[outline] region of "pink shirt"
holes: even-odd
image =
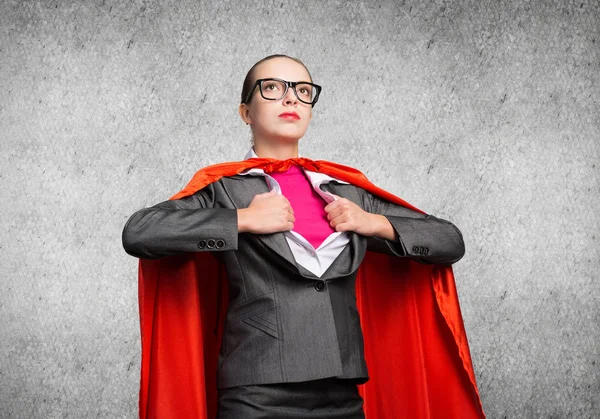
[[[316,192],[303,170],[298,165],[292,165],[286,172],[274,172],[269,174],[279,183],[283,195],[288,199],[294,211],[295,222],[293,230],[301,235],[316,249],[320,246],[323,241],[331,234],[336,231],[330,227],[324,208],[327,204],[321,196]]]

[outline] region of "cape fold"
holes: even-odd
[[[356,296],[365,343],[365,354],[370,380],[359,387],[367,419],[428,418],[484,418],[474,373],[451,266],[422,264],[408,259],[389,256],[368,251],[359,269],[356,282]],[[223,334],[223,321],[227,311],[228,287],[226,271],[209,252],[199,252],[153,260],[139,259],[139,299],[142,352],[139,406],[139,416],[143,419],[212,419],[216,417],[217,401],[216,379],[218,354]],[[223,177],[234,175],[251,168],[262,168],[267,172],[284,170],[291,164],[298,164],[311,171],[321,172],[353,184],[391,202],[424,213],[400,198],[374,185],[360,172],[353,168],[321,160],[315,161],[303,158],[280,160],[254,158],[238,162],[229,162],[209,166],[197,172],[185,188],[170,199],[178,199],[192,194]]]

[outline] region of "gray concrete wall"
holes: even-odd
[[[171,1],[3,1],[0,11],[0,418],[134,417],[137,410],[139,351],[135,260],[124,253],[119,239],[125,221],[135,210],[162,201],[181,188],[200,166],[243,157],[249,145],[249,132],[236,113],[244,74],[256,60],[273,53],[286,53],[303,59],[324,91],[300,150],[303,155],[332,160],[360,168],[376,183],[430,213],[453,221],[464,233],[468,253],[454,268],[484,408],[490,418],[600,418],[599,220],[600,78],[600,6],[598,1],[365,1],[297,2]]]

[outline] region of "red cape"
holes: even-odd
[[[366,384],[359,386],[367,419],[428,418],[485,418],[477,387],[451,266],[421,264],[411,260],[368,251],[359,269],[356,284],[356,296],[365,343],[365,355],[370,378]],[[223,266],[208,251],[152,260],[139,259],[139,299],[142,347],[141,382],[139,405],[140,418],[181,419],[212,419],[216,417],[217,398],[216,381],[217,363],[228,299],[227,275]],[[389,201],[423,213],[398,197],[375,186],[357,169],[328,162],[303,159],[276,160],[255,158],[242,161],[218,164],[200,170],[183,190],[170,199],[178,199],[192,194],[224,176],[231,176],[253,167],[263,168],[266,172],[284,170],[293,162],[311,171],[317,171],[351,183]]]

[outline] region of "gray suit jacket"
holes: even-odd
[[[304,381],[332,377],[353,379],[360,383],[369,380],[364,358],[363,337],[356,305],[354,288],[357,271],[367,249],[415,259],[423,263],[452,264],[464,255],[464,244],[460,231],[448,221],[419,213],[383,200],[358,187],[334,182],[322,185],[322,189],[353,201],[366,211],[386,216],[398,234],[397,242],[350,233],[350,242],[323,275],[319,278],[296,263],[283,233],[260,235],[237,232],[237,208],[247,208],[255,194],[269,191],[263,177],[237,175],[224,178],[183,199],[168,201],[138,211],[130,217],[123,230],[123,245],[128,254],[141,258],[157,258],[187,252],[212,251],[227,269],[229,281],[229,303],[219,361],[218,388],[255,384]]]

